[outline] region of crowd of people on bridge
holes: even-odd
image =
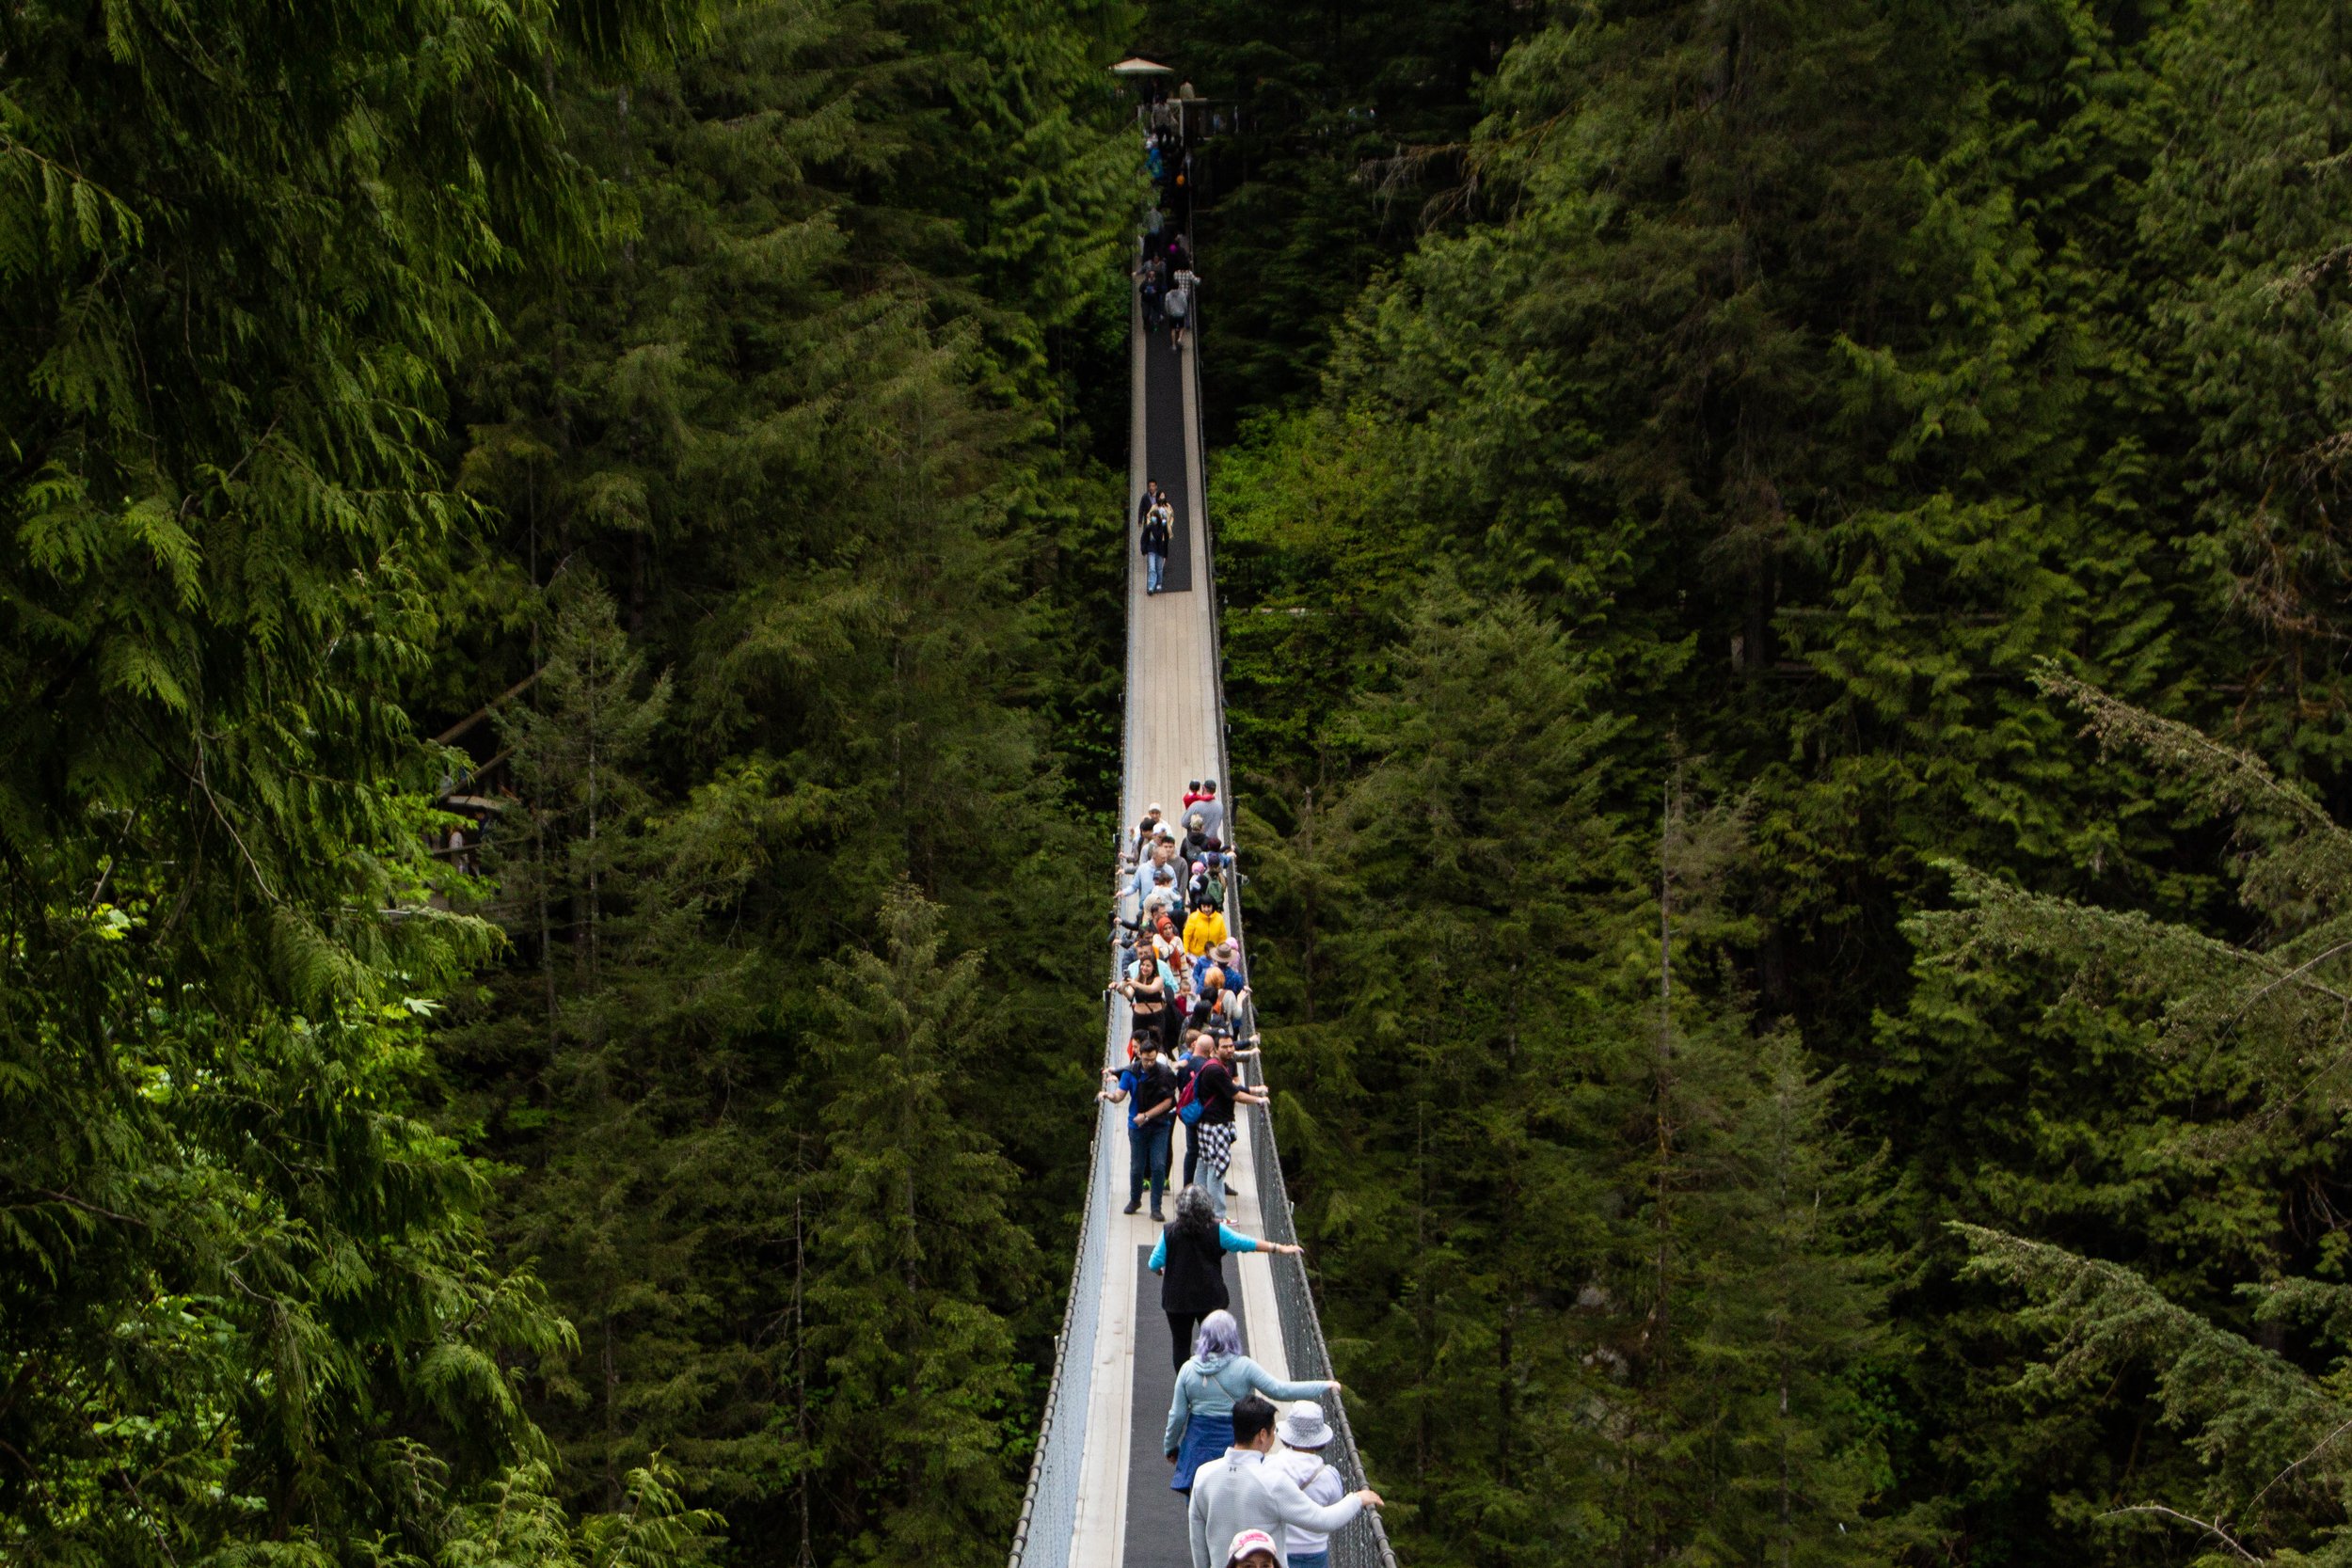
[[[1122,889],[1113,913],[1120,934],[1120,971],[1105,991],[1128,1002],[1131,1028],[1129,1061],[1123,1069],[1105,1069],[1105,1096],[1127,1102],[1131,1133],[1131,1193],[1126,1213],[1137,1212],[1148,1184],[1152,1219],[1162,1220],[1176,1127],[1184,1129],[1184,1184],[1206,1170],[1212,1211],[1223,1217],[1236,1105],[1264,1103],[1265,1090],[1246,1087],[1237,1062],[1260,1050],[1252,992],[1237,940],[1224,919],[1234,860],[1224,840],[1226,814],[1214,779],[1193,782],[1183,799],[1182,839],[1161,805],[1152,804],[1128,838],[1122,852]]]
[[[1129,1144],[1128,1216],[1139,1213],[1148,1192],[1151,1218],[1164,1227],[1147,1263],[1158,1275],[1176,1376],[1163,1437],[1174,1492],[1185,1497],[1192,1568],[1328,1568],[1330,1535],[1381,1499],[1368,1488],[1351,1492],[1322,1452],[1334,1437],[1320,1400],[1341,1393],[1336,1380],[1280,1380],[1247,1354],[1223,1268],[1229,1253],[1299,1254],[1298,1246],[1244,1234],[1226,1223],[1238,1106],[1267,1103],[1269,1089],[1251,1085],[1241,1063],[1263,1050],[1239,939],[1225,918],[1238,883],[1225,802],[1214,778],[1191,782],[1173,818],[1155,801],[1124,836],[1120,891],[1112,910],[1119,946],[1117,975],[1104,993],[1127,1002],[1129,1023],[1125,1065],[1104,1068],[1101,1099],[1124,1107]],[[1184,1154],[1171,1217],[1165,1209],[1177,1128],[1184,1132]],[[1141,511],[1149,558],[1152,518],[1168,505],[1156,483],[1148,485]]]
[[[1185,107],[1200,105],[1188,81],[1170,97],[1160,97],[1146,107],[1143,150],[1145,167],[1154,185],[1153,200],[1146,214],[1135,274],[1146,335],[1168,331],[1171,348],[1181,353],[1198,297],[1199,282],[1187,239],[1197,184],[1191,139],[1194,127],[1186,118]]]
[[[1282,1380],[1247,1354],[1223,1266],[1228,1254],[1300,1254],[1297,1245],[1248,1235],[1226,1223],[1239,1107],[1269,1102],[1243,1065],[1263,1050],[1236,922],[1227,921],[1240,886],[1227,806],[1214,777],[1191,781],[1173,816],[1155,801],[1122,837],[1120,888],[1112,909],[1119,956],[1105,996],[1126,1004],[1128,1025],[1124,1064],[1104,1068],[1101,1100],[1124,1107],[1129,1147],[1128,1217],[1149,1208],[1161,1231],[1146,1265],[1159,1276],[1175,1376],[1163,1438],[1174,1492],[1185,1498],[1191,1568],[1328,1568],[1331,1534],[1382,1501],[1369,1487],[1351,1492],[1324,1453],[1336,1435],[1321,1402],[1341,1396],[1337,1380]],[[1146,166],[1158,189],[1138,248],[1135,279],[1145,333],[1167,329],[1178,353],[1196,310],[1198,281],[1186,238],[1195,190],[1189,135],[1200,103],[1188,82],[1171,96],[1157,86],[1143,112]],[[1160,594],[1177,525],[1173,499],[1152,478],[1139,498],[1136,519],[1148,594]],[[1185,1144],[1171,1216],[1166,1210],[1178,1128]]]
[[[1182,231],[1169,229],[1146,238],[1134,275],[1139,298],[1146,335],[1155,335],[1165,326],[1172,349],[1181,353],[1184,345],[1184,331],[1190,320],[1200,282]]]

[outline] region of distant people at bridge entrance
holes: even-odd
[[[1198,282],[1197,277],[1187,268],[1176,272],[1161,302],[1161,308],[1168,322],[1171,349],[1179,353],[1184,349],[1184,331],[1188,322]]]
[[[1136,272],[1144,331],[1147,336],[1155,335],[1163,325],[1162,304],[1168,286],[1168,268],[1163,259],[1147,246]]]

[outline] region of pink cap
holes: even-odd
[[[1273,1538],[1266,1531],[1252,1528],[1239,1532],[1232,1541],[1223,1568],[1232,1568],[1252,1552],[1263,1552],[1279,1562],[1281,1559]]]

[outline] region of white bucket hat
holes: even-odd
[[[1332,1441],[1335,1434],[1319,1404],[1312,1402],[1302,1402],[1292,1405],[1278,1423],[1278,1433],[1282,1442],[1291,1448],[1304,1449],[1319,1449]]]

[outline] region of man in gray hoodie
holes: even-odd
[[[1352,1521],[1365,1507],[1379,1508],[1381,1497],[1368,1487],[1351,1494],[1327,1506],[1310,1501],[1294,1480],[1264,1461],[1274,1448],[1275,1406],[1253,1393],[1232,1405],[1234,1446],[1219,1458],[1207,1462],[1195,1473],[1188,1511],[1192,1568],[1221,1568],[1221,1560],[1211,1555],[1247,1529],[1265,1530],[1277,1543],[1285,1541],[1288,1524],[1327,1535]]]

